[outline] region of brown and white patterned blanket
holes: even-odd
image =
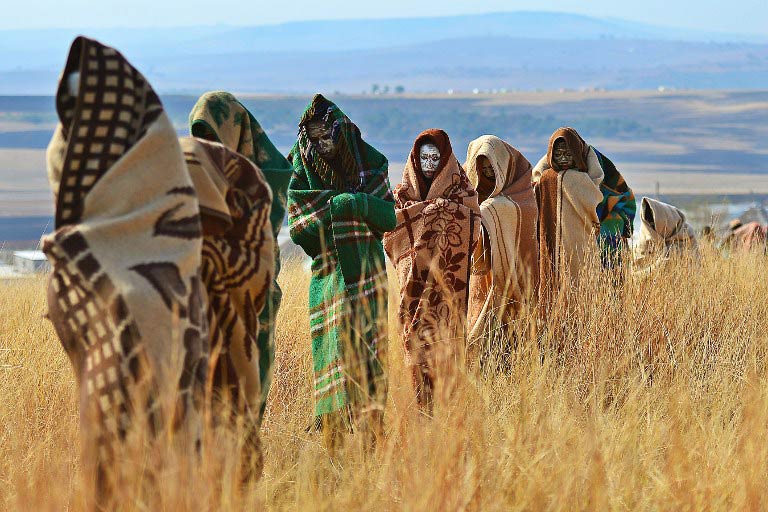
[[[220,144],[185,136],[180,142],[199,203],[203,233],[202,264],[202,279],[205,291],[209,325],[213,392],[220,399],[231,400],[239,410],[258,414],[261,397],[259,367],[259,352],[256,342],[259,332],[259,318],[274,271],[274,244],[269,217],[272,198],[271,192],[262,173],[250,160]]]
[[[111,458],[116,441],[124,439],[133,426],[158,434],[162,430],[193,442],[200,438],[202,396],[207,373],[207,326],[200,274],[202,239],[198,203],[174,129],[156,94],[140,73],[116,50],[81,36],[72,45],[57,94],[56,105],[60,121],[48,149],[48,173],[56,201],[56,230],[43,240],[43,248],[53,266],[48,289],[49,317],[76,371],[86,460],[99,467]],[[71,91],[69,76],[79,76],[79,85]]]
[[[424,132],[417,137],[405,168],[402,183],[395,188],[397,227],[385,235],[384,246],[388,256],[396,268],[400,286],[399,326],[401,338],[405,346],[407,366],[411,367],[417,399],[421,407],[431,410],[434,391],[448,394],[457,360],[464,348],[471,255],[480,234],[480,215],[477,194],[453,153],[448,136],[441,130],[432,129]],[[441,159],[430,186],[426,184],[420,169],[419,148],[426,143],[432,143],[440,149]]]
[[[49,316],[74,367],[78,379],[86,463],[93,464],[102,480],[119,444],[134,430],[142,436],[148,430],[156,440],[162,430],[192,452],[200,441],[205,396],[246,417],[245,479],[260,469],[257,422],[260,401],[259,353],[256,344],[260,315],[274,271],[274,240],[269,219],[272,195],[261,171],[247,158],[218,144],[192,138],[178,139],[157,95],[139,72],[116,50],[82,37],[74,41],[56,97],[60,122],[48,149],[48,174],[56,201],[56,230],[42,242],[53,268],[48,291]],[[101,492],[108,492],[110,482],[100,482]]]

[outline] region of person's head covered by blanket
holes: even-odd
[[[604,175],[598,187],[603,197],[595,209],[600,223],[599,240],[604,267],[611,267],[620,262],[621,254],[633,232],[633,223],[636,211],[636,202],[634,194],[612,161],[582,138],[576,130],[570,127],[562,127],[555,131],[550,138],[546,160],[547,166],[559,172],[574,169],[587,173],[601,171]]]
[[[257,408],[260,420],[263,415],[271,381],[274,356],[274,327],[282,296],[277,280],[280,269],[280,252],[277,240],[285,215],[287,188],[293,172],[292,166],[282,154],[278,151],[252,113],[233,94],[223,91],[212,91],[201,95],[189,114],[190,132],[192,136],[222,144],[229,149],[246,157],[258,167],[269,185],[273,198],[269,218],[274,239],[274,260],[275,270],[259,320],[258,346],[259,352],[259,371],[261,383],[261,403]]]
[[[664,266],[669,260],[682,257],[697,261],[699,257],[698,244],[694,229],[688,221],[683,211],[674,206],[645,196],[641,202],[641,211],[640,215],[641,227],[639,236],[633,247],[635,275],[645,275]]]
[[[203,234],[195,188],[188,172],[174,128],[157,94],[141,73],[118,51],[86,37],[77,37],[72,44],[55,100],[59,122],[47,151],[49,179],[56,203],[54,232],[43,239],[43,249],[52,265],[48,290],[48,316],[73,365],[77,380],[84,468],[88,482],[95,482],[99,509],[114,509],[114,490],[127,466],[119,463],[133,453],[143,453],[153,465],[159,449],[172,439],[192,460],[196,444],[201,441],[204,391],[208,372],[208,329],[200,271]]]
[[[509,344],[509,330],[506,326],[515,318],[523,302],[532,302],[538,277],[538,245],[536,237],[536,227],[538,211],[531,181],[532,165],[521,153],[500,138],[490,135],[485,135],[469,143],[465,167],[469,180],[475,187],[481,200],[482,236],[473,257],[468,324],[470,331],[470,356],[474,356],[479,342],[497,347]],[[499,338],[494,342],[491,337]]]
[[[430,414],[434,402],[449,400],[456,375],[456,363],[464,347],[470,272],[470,257],[480,234],[480,212],[477,193],[453,153],[449,137],[443,130],[431,129],[423,132],[416,138],[404,170],[403,181],[395,189],[397,227],[385,236],[385,246],[388,256],[397,270],[400,288],[399,327],[406,354],[406,364],[410,367],[417,400],[423,410]]]
[[[387,388],[385,365],[387,337],[386,267],[381,240],[384,233],[395,226],[394,204],[389,185],[387,159],[363,140],[359,128],[333,103],[318,93],[312,100],[300,120],[298,138],[289,156],[295,169],[288,193],[288,213],[291,239],[313,259],[309,294],[310,326],[312,341],[316,426],[324,430],[325,441],[332,448],[339,439],[338,432],[354,429],[368,429],[373,436],[380,434]]]

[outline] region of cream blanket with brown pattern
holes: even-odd
[[[55,101],[60,121],[48,149],[48,173],[56,201],[56,230],[43,240],[43,249],[53,266],[48,289],[49,317],[74,367],[78,382],[82,433],[87,461],[100,467],[114,455],[115,442],[126,438],[133,426],[157,435],[162,431],[188,441],[188,449],[200,438],[202,396],[207,373],[207,326],[200,274],[202,239],[198,204],[174,129],[160,101],[146,80],[119,52],[92,40],[81,37],[74,40]],[[67,77],[79,72],[79,87],[70,91]]]
[[[246,478],[260,462],[256,424],[260,393],[257,339],[261,309],[274,271],[273,240],[269,218],[272,196],[262,174],[251,161],[219,144],[189,138],[179,141],[160,101],[145,79],[115,50],[83,37],[74,41],[57,96],[59,123],[47,152],[49,178],[56,200],[56,230],[42,242],[53,268],[48,289],[49,317],[74,367],[78,383],[86,462],[96,466],[102,494],[110,492],[106,469],[115,456],[117,445],[133,431],[149,431],[155,439],[176,438],[192,452],[200,440],[205,395],[233,401],[233,411],[247,414]],[[74,72],[80,80],[68,80]]]

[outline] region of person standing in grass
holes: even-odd
[[[389,184],[387,159],[363,140],[359,128],[332,102],[317,93],[299,121],[298,139],[289,154],[294,170],[288,192],[288,209],[290,236],[312,259],[309,298],[310,328],[312,343],[316,428],[322,430],[325,444],[333,452],[341,440],[343,432],[360,431],[374,443],[383,431],[383,414],[387,393],[387,376],[385,364],[387,344],[387,280],[385,260],[381,239],[384,233],[395,227],[394,203]]]
[[[277,282],[278,275],[280,271],[280,252],[278,237],[285,215],[288,185],[293,172],[292,166],[276,148],[253,115],[232,94],[222,91],[207,92],[198,99],[189,116],[190,130],[192,136],[221,143],[228,148],[245,156],[259,168],[271,189],[273,199],[269,216],[274,240],[274,274],[265,299],[265,305],[259,317],[259,330],[258,337],[260,392],[259,403],[253,405],[258,413],[259,421],[263,418],[272,377],[275,348],[275,323],[282,297],[282,292]]]
[[[464,349],[470,274],[470,259],[480,233],[480,212],[477,193],[453,153],[448,135],[443,130],[431,129],[423,132],[416,138],[404,171],[403,180],[394,190],[398,226],[385,236],[384,244],[388,255],[397,270],[400,287],[399,326],[406,353],[406,364],[410,367],[418,405],[427,414],[431,415],[435,400],[447,401],[454,386],[457,362]]]
[[[598,248],[603,268],[613,268],[620,264],[626,242],[631,236],[636,207],[634,194],[611,161],[583,140],[574,128],[564,127],[555,131],[550,138],[547,153],[534,168],[532,174],[539,211],[539,237],[540,259],[539,302],[545,317],[557,293],[563,286],[575,287],[593,249]]]
[[[473,256],[472,276],[470,280],[470,297],[468,321],[469,339],[468,355],[471,360],[480,357],[504,358],[511,348],[510,337],[514,335],[509,328],[512,321],[518,316],[523,305],[534,301],[538,276],[538,245],[536,232],[538,209],[531,181],[532,165],[521,153],[498,137],[486,135],[470,142],[465,167],[469,179],[478,192],[482,219],[480,240]]]

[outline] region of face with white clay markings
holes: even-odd
[[[420,149],[420,159],[422,174],[428,179],[432,179],[438,167],[441,157],[439,149],[433,144],[429,143],[421,145]]]

